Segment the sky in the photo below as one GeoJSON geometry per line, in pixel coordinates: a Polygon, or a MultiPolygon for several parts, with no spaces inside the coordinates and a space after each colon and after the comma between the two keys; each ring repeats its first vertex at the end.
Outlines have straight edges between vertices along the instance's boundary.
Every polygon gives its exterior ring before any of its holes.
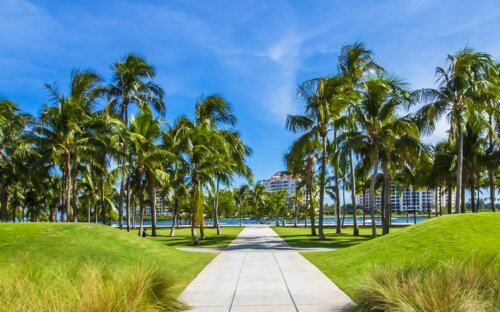
{"type": "MultiPolygon", "coordinates": [[[[373,51],[376,61],[392,73],[402,78],[414,89],[434,86],[434,71],[436,66],[443,65],[447,55],[467,46],[489,53],[498,60],[500,53],[500,7],[498,0],[472,1],[455,0],[335,1],[228,0],[222,1],[162,1],[158,0],[126,1],[56,1],[0,0],[0,98],[7,98],[17,103],[23,111],[36,115],[48,99],[42,84],[56,82],[63,90],[67,89],[71,69],[92,69],[109,81],[111,64],[131,52],[141,55],[157,68],[157,81],[166,91],[167,118],[170,122],[182,114],[192,116],[195,101],[203,95],[220,94],[233,104],[238,120],[237,128],[245,141],[254,151],[249,161],[256,180],[263,179],[284,168],[282,156],[297,135],[289,132],[284,127],[287,114],[300,114],[303,105],[296,95],[297,86],[304,80],[333,74],[337,67],[337,57],[342,46],[360,41],[373,51]]],[[[436,142],[446,136],[447,124],[443,119],[427,142],[436,142]]]]}

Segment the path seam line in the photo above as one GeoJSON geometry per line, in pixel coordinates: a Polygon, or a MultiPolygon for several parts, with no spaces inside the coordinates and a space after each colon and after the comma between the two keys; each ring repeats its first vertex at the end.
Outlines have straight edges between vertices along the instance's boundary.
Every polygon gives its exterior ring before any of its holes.
{"type": "Polygon", "coordinates": [[[233,295],[229,309],[229,312],[233,309],[232,308],[234,301],[237,290],[237,289],[241,275],[247,255],[247,253],[245,253],[240,270],[239,272],[237,281],[233,295]]]}
{"type": "Polygon", "coordinates": [[[297,312],[299,311],[296,303],[294,299],[288,286],[288,284],[285,277],[284,276],[283,272],[279,263],[276,257],[274,252],[272,252],[274,258],[278,266],[280,272],[285,283],[287,290],[294,305],[295,309],[297,312]]]}

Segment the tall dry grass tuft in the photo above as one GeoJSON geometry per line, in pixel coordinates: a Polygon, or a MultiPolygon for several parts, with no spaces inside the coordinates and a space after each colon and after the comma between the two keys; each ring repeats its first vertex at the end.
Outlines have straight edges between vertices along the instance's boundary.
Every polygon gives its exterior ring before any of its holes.
{"type": "Polygon", "coordinates": [[[440,312],[479,312],[500,311],[500,265],[496,254],[473,255],[465,261],[450,260],[433,265],[423,266],[414,265],[398,268],[381,266],[372,268],[374,269],[360,280],[355,299],[358,305],[352,310],[359,311],[369,311],[440,312]]]}
{"type": "Polygon", "coordinates": [[[44,266],[21,263],[11,263],[8,268],[3,268],[0,272],[0,311],[34,311],[57,311],[114,312],[122,311],[129,312],[144,311],[148,312],[159,311],[178,311],[184,308],[183,304],[176,299],[171,290],[173,281],[166,272],[156,267],[140,266],[124,269],[109,269],[103,266],[87,264],[80,268],[71,265],[49,266],[44,266]]]}

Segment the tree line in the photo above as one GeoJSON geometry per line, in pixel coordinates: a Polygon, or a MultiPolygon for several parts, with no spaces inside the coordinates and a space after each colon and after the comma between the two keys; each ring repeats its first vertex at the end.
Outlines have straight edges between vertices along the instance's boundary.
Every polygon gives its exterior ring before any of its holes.
{"type": "MultiPolygon", "coordinates": [[[[465,213],[465,192],[470,191],[471,211],[478,212],[480,189],[489,189],[490,210],[495,212],[495,197],[499,183],[500,145],[500,88],[499,63],[489,54],[466,48],[447,56],[445,66],[436,68],[436,87],[413,90],[400,78],[388,72],[374,58],[372,52],[360,42],[343,47],[338,58],[337,70],[331,75],[307,80],[298,87],[297,94],[304,102],[304,113],[300,115],[288,115],[285,128],[300,135],[292,144],[285,154],[284,159],[289,171],[301,180],[296,197],[298,209],[309,215],[312,235],[324,239],[324,217],[325,195],[330,195],[335,204],[336,232],[342,233],[340,190],[355,204],[357,194],[363,194],[362,207],[364,211],[364,194],[368,190],[372,235],[376,237],[375,210],[380,208],[383,235],[389,233],[392,212],[390,200],[392,186],[401,192],[407,188],[430,188],[436,191],[436,212],[442,213],[442,205],[438,199],[444,194],[448,195],[447,213],[465,213]],[[424,143],[422,138],[433,133],[437,124],[442,118],[446,118],[450,125],[447,139],[434,145],[424,143]],[[381,206],[377,207],[374,200],[378,191],[381,196],[381,206]],[[316,230],[315,221],[317,216],[318,225],[316,230]],[[455,203],[452,207],[452,195],[455,203]]],[[[353,234],[358,235],[357,209],[353,209],[353,234]]]]}
{"type": "Polygon", "coordinates": [[[187,203],[194,242],[198,241],[197,226],[203,240],[206,190],[213,190],[215,225],[220,233],[218,221],[218,198],[221,186],[229,186],[236,175],[252,181],[252,173],[245,161],[252,152],[235,129],[237,121],[231,104],[223,97],[217,94],[201,97],[195,104],[195,117],[178,116],[171,125],[165,121],[166,106],[164,89],[154,81],[156,74],[155,68],[143,58],[130,53],[112,65],[112,76],[109,82],[91,70],[76,70],[72,71],[68,92],[63,92],[57,84],[45,84],[50,103],[45,105],[36,117],[20,111],[16,104],[6,99],[0,101],[0,183],[1,209],[0,219],[4,222],[18,220],[76,222],[83,220],[109,224],[112,219],[118,221],[118,227],[130,231],[135,225],[136,214],[139,219],[139,235],[142,235],[146,207],[151,209],[151,235],[156,235],[157,226],[156,213],[158,198],[168,201],[173,211],[173,222],[178,217],[179,207],[187,203]]]}

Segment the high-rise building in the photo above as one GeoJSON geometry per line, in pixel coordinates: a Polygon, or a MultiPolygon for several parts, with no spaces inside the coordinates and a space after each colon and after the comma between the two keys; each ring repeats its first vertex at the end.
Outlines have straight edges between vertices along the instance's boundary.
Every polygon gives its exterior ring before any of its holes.
{"type": "Polygon", "coordinates": [[[295,194],[297,181],[293,176],[289,174],[285,171],[280,171],[272,175],[271,179],[262,180],[258,182],[265,187],[267,191],[272,192],[276,192],[280,190],[286,190],[288,199],[295,194]]]}
{"type": "MultiPolygon", "coordinates": [[[[171,211],[164,200],[164,199],[160,192],[156,192],[156,215],[159,216],[166,216],[171,215],[171,211]]],[[[149,205],[145,207],[145,210],[146,216],[151,216],[151,208],[149,205]]]]}
{"type": "MultiPolygon", "coordinates": [[[[395,188],[393,183],[391,183],[391,191],[390,206],[392,211],[397,212],[403,212],[416,210],[419,212],[435,211],[436,207],[436,193],[434,189],[429,189],[419,190],[408,188],[401,192],[400,192],[395,188]]],[[[445,191],[437,194],[438,198],[437,204],[438,206],[446,207],[448,203],[448,195],[445,191]]],[[[380,208],[382,203],[381,191],[380,189],[375,197],[375,206],[380,208]]],[[[364,199],[364,206],[367,210],[369,206],[369,192],[366,192],[364,199]]],[[[363,195],[357,195],[357,202],[358,206],[363,206],[363,195]]],[[[454,196],[451,197],[452,205],[454,205],[454,196]]]]}

